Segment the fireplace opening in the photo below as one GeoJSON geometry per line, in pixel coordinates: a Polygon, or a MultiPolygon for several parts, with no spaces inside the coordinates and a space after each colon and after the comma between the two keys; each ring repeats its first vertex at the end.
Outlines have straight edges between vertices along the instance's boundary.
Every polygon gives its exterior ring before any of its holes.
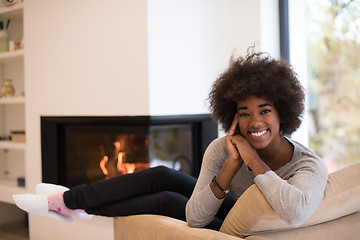
{"type": "Polygon", "coordinates": [[[68,187],[99,180],[106,179],[119,175],[131,173],[151,167],[163,165],[196,177],[199,173],[203,154],[208,144],[217,137],[217,126],[211,119],[209,115],[186,115],[182,116],[152,116],[110,117],[41,117],[42,167],[42,181],[64,185],[68,187]]]}

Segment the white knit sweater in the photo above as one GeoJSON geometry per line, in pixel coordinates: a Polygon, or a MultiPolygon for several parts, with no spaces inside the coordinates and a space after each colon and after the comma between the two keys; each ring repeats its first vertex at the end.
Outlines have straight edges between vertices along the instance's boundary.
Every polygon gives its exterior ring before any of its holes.
{"type": "MultiPolygon", "coordinates": [[[[304,146],[294,141],[288,139],[290,143],[294,145],[294,153],[291,161],[282,167],[275,171],[269,171],[256,177],[249,171],[244,163],[240,169],[234,177],[230,185],[230,193],[236,201],[246,189],[255,182],[271,206],[278,214],[280,218],[292,225],[298,226],[304,222],[317,208],[322,200],[328,175],[327,168],[323,160],[304,146]]],[[[193,193],[186,207],[186,216],[189,227],[204,227],[212,221],[224,199],[219,199],[213,194],[209,184],[214,176],[219,172],[228,156],[224,137],[215,140],[210,144],[205,153],[199,177],[193,193]]]]}

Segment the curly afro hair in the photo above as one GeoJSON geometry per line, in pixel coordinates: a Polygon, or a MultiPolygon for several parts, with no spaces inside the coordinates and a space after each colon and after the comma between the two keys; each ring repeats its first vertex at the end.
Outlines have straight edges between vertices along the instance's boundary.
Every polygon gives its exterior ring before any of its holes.
{"type": "Polygon", "coordinates": [[[209,95],[210,107],[213,119],[218,122],[225,131],[228,132],[237,110],[237,102],[245,99],[251,95],[263,98],[273,103],[279,114],[280,120],[280,133],[284,135],[291,135],[301,124],[305,98],[304,90],[299,81],[297,75],[292,68],[287,62],[280,60],[275,60],[265,53],[251,53],[245,57],[231,58],[229,68],[219,76],[212,86],[212,90],[209,95]]]}

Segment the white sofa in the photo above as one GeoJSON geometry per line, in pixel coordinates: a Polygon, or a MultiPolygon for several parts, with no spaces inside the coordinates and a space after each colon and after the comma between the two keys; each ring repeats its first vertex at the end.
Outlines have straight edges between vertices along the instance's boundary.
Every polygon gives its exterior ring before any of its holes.
{"type": "Polygon", "coordinates": [[[311,217],[303,224],[299,227],[292,227],[278,217],[278,216],[270,206],[256,185],[251,186],[238,200],[226,218],[219,232],[207,229],[197,229],[188,227],[186,223],[182,221],[164,216],[150,215],[140,215],[124,217],[116,217],[114,223],[115,239],[155,239],[164,240],[175,239],[179,240],[186,239],[202,239],[206,240],[217,239],[227,240],[234,239],[260,240],[271,239],[317,239],[321,240],[344,239],[360,239],[360,162],[332,173],[329,176],[323,199],[319,207],[311,217]]]}

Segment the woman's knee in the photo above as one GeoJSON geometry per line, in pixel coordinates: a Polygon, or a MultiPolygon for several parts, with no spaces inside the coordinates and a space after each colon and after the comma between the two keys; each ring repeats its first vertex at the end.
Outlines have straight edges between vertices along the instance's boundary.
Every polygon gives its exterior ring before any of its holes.
{"type": "Polygon", "coordinates": [[[174,170],[164,166],[156,166],[158,167],[151,168],[151,170],[150,174],[153,181],[160,181],[160,182],[168,180],[173,177],[173,171],[176,171],[174,170]]]}
{"type": "Polygon", "coordinates": [[[150,173],[149,180],[151,184],[151,190],[155,192],[164,191],[169,191],[176,192],[188,197],[192,194],[193,189],[196,183],[196,178],[186,174],[170,168],[162,166],[152,168],[150,173]]]}
{"type": "Polygon", "coordinates": [[[173,170],[169,168],[164,166],[158,166],[151,168],[152,173],[162,175],[166,175],[171,173],[172,171],[173,170]]]}
{"type": "Polygon", "coordinates": [[[158,200],[158,209],[161,214],[176,218],[181,220],[185,220],[185,207],[188,200],[188,198],[178,193],[169,191],[162,191],[164,192],[160,192],[157,194],[158,200]]]}
{"type": "Polygon", "coordinates": [[[148,173],[148,180],[151,192],[157,192],[167,190],[167,182],[168,182],[171,175],[168,168],[163,166],[158,166],[156,167],[147,169],[148,173]]]}

